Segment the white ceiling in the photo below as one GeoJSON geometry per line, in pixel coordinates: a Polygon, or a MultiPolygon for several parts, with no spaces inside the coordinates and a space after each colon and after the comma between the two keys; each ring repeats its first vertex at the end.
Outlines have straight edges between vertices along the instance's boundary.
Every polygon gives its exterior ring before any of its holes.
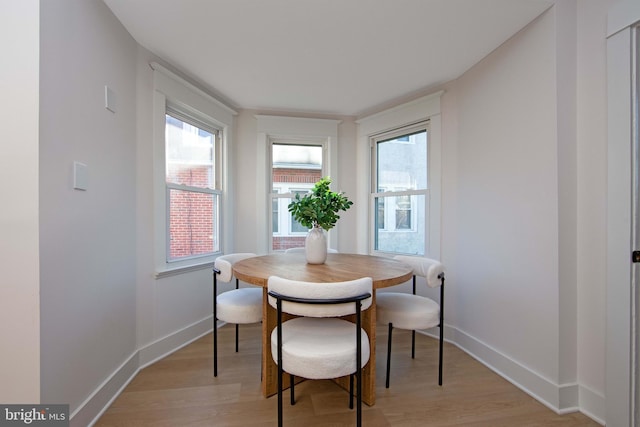
{"type": "Polygon", "coordinates": [[[206,85],[219,97],[236,108],[358,116],[458,77],[553,4],[550,0],[103,0],[138,43],[189,76],[206,85]]]}

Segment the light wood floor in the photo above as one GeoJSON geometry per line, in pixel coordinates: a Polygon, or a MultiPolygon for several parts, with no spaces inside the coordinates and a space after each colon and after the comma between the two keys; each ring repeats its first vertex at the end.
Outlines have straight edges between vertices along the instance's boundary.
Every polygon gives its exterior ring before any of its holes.
{"type": "MultiPolygon", "coordinates": [[[[377,401],[373,407],[363,406],[363,425],[367,427],[390,426],[570,426],[599,426],[596,422],[579,413],[560,416],[500,377],[453,345],[445,344],[444,357],[444,382],[442,388],[437,385],[437,340],[419,335],[416,340],[416,360],[410,358],[410,332],[395,329],[392,361],[391,389],[384,388],[387,333],[379,328],[377,348],[377,401]]],[[[275,426],[277,418],[277,402],[275,397],[266,399],[260,394],[260,325],[243,325],[240,329],[240,352],[235,354],[233,346],[233,324],[220,329],[218,378],[212,376],[212,336],[208,335],[141,371],[95,425],[100,427],[115,426],[193,427],[200,426],[275,426]]],[[[290,407],[285,391],[284,426],[355,426],[355,412],[348,410],[348,394],[330,381],[306,381],[296,387],[297,404],[290,407]]]]}

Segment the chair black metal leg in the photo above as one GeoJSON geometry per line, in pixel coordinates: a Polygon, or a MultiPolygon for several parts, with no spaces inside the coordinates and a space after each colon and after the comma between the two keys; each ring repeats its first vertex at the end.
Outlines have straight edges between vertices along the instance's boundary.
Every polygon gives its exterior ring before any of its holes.
{"type": "MultiPolygon", "coordinates": [[[[412,359],[415,359],[415,330],[412,330],[412,348],[411,355],[412,359]]],[[[416,295],[416,276],[414,273],[412,280],[413,291],[413,295],[416,295]]]]}
{"type": "Polygon", "coordinates": [[[415,338],[416,334],[415,330],[412,330],[412,348],[411,355],[412,359],[415,359],[415,338]]]}
{"type": "Polygon", "coordinates": [[[388,335],[387,357],[386,378],[386,388],[389,388],[390,380],[390,370],[391,354],[392,336],[393,324],[389,322],[388,335]]]}
{"type": "Polygon", "coordinates": [[[350,375],[349,390],[349,408],[352,409],[353,409],[353,401],[354,385],[354,381],[353,374],[350,375]]]}
{"type": "Polygon", "coordinates": [[[278,427],[282,427],[283,423],[283,397],[282,393],[283,381],[282,377],[283,373],[282,362],[282,301],[278,299],[277,304],[277,338],[278,342],[277,351],[278,377],[278,427]]]}
{"type": "Polygon", "coordinates": [[[235,350],[236,354],[238,352],[239,332],[239,326],[237,323],[235,326],[235,350]]]}
{"type": "Polygon", "coordinates": [[[279,364],[278,373],[278,397],[277,395],[278,401],[278,427],[282,427],[283,423],[283,413],[282,402],[283,398],[282,393],[282,371],[280,366],[279,364]]]}
{"type": "Polygon", "coordinates": [[[443,359],[443,350],[444,328],[444,294],[445,278],[444,273],[441,273],[440,302],[440,319],[439,330],[440,334],[439,339],[440,339],[439,346],[439,386],[442,386],[442,381],[443,359]]]}
{"type": "Polygon", "coordinates": [[[214,377],[217,377],[217,323],[215,318],[214,316],[213,333],[213,343],[214,363],[213,369],[214,371],[214,377]]]}
{"type": "Polygon", "coordinates": [[[362,370],[360,369],[357,375],[357,424],[356,422],[357,427],[361,427],[362,425],[362,395],[361,391],[362,383],[362,378],[361,376],[362,370]]]}
{"type": "Polygon", "coordinates": [[[361,301],[356,301],[356,338],[357,342],[356,349],[356,360],[357,390],[357,427],[361,427],[362,423],[362,347],[361,340],[362,336],[361,323],[361,301]]]}
{"type": "Polygon", "coordinates": [[[220,272],[214,268],[213,273],[213,344],[214,364],[213,369],[214,373],[214,377],[217,377],[217,274],[220,272]]]}
{"type": "Polygon", "coordinates": [[[442,386],[442,382],[443,360],[443,328],[444,327],[440,326],[440,335],[439,340],[440,338],[439,347],[439,378],[438,382],[439,386],[442,386]]]}
{"type": "Polygon", "coordinates": [[[294,390],[295,384],[295,376],[291,374],[290,375],[290,403],[292,406],[295,405],[295,388],[294,390]]]}

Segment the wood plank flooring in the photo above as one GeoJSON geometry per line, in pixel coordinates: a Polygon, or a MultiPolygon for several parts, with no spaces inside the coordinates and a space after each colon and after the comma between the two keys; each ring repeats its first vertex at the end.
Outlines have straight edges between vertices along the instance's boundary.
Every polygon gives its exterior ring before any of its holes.
{"type": "MultiPolygon", "coordinates": [[[[377,400],[373,407],[363,406],[363,425],[367,427],[399,426],[403,427],[416,426],[600,426],[596,422],[578,412],[560,416],[500,377],[453,345],[445,344],[443,387],[437,386],[437,340],[419,335],[416,339],[416,359],[410,358],[410,332],[395,329],[390,390],[383,387],[386,358],[386,332],[380,327],[377,339],[377,400]]],[[[97,422],[96,427],[121,426],[187,427],[210,426],[275,426],[277,419],[277,397],[266,399],[260,394],[260,325],[241,325],[240,330],[240,352],[234,353],[234,325],[226,325],[219,330],[218,378],[214,378],[212,372],[212,336],[206,336],[141,371],[97,422]]],[[[285,391],[284,426],[331,427],[355,425],[355,412],[348,409],[348,394],[330,381],[306,381],[296,387],[297,404],[291,407],[288,402],[289,394],[285,391]]]]}

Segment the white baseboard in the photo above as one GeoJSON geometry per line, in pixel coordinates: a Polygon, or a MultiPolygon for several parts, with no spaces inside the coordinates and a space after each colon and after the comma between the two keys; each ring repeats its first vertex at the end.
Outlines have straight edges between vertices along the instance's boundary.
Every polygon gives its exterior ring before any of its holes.
{"type": "Polygon", "coordinates": [[[92,426],[115,399],[136,375],[139,371],[138,351],[136,351],[99,386],[94,391],[74,412],[70,414],[70,427],[79,427],[92,426]]]}
{"type": "MultiPolygon", "coordinates": [[[[605,397],[576,383],[564,384],[558,384],[538,374],[483,342],[456,328],[445,325],[445,341],[457,346],[478,361],[558,414],[562,414],[580,411],[604,426],[605,402],[605,397]]],[[[437,328],[434,333],[432,329],[423,333],[437,338],[437,328]]]]}
{"type": "Polygon", "coordinates": [[[212,315],[186,327],[157,340],[141,348],[134,353],[101,384],[70,416],[70,427],[79,427],[92,426],[108,408],[141,369],[150,365],[198,339],[212,331],[212,315]]]}
{"type": "Polygon", "coordinates": [[[154,342],[143,347],[139,351],[139,357],[141,369],[156,362],[161,359],[187,345],[212,331],[212,316],[210,316],[159,339],[154,342]]]}

